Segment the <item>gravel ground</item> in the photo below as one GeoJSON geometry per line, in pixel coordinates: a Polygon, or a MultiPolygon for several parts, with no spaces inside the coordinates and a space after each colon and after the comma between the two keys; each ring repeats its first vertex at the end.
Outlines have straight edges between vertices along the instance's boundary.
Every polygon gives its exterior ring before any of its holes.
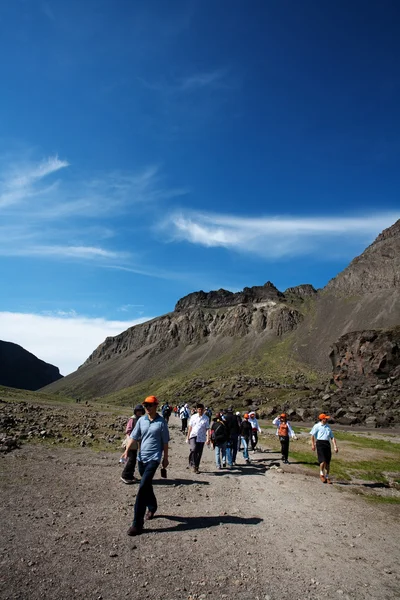
{"type": "Polygon", "coordinates": [[[124,598],[172,600],[217,599],[265,600],[334,598],[359,599],[392,599],[400,597],[399,546],[400,534],[398,506],[369,504],[340,485],[323,485],[317,477],[306,475],[293,464],[281,472],[271,467],[280,457],[270,451],[251,455],[252,465],[246,466],[241,455],[234,470],[215,471],[212,451],[205,449],[200,474],[196,475],[186,469],[188,448],[172,417],[170,463],[167,480],[155,479],[155,490],[159,504],[157,519],[147,523],[144,535],[132,539],[126,533],[131,522],[137,485],[126,486],[121,482],[117,453],[96,453],[86,448],[74,449],[28,445],[1,457],[1,521],[0,530],[1,572],[0,597],[12,599],[67,599],[104,600],[124,598]]]}

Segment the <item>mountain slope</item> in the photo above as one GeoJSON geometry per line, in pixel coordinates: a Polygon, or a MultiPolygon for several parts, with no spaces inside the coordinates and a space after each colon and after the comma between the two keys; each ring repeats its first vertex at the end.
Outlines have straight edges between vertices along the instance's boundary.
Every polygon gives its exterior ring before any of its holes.
{"type": "Polygon", "coordinates": [[[53,382],[62,378],[58,368],[37,358],[37,357],[17,344],[0,340],[0,385],[21,389],[32,390],[37,390],[53,382]]]}
{"type": "Polygon", "coordinates": [[[331,367],[329,359],[330,347],[340,336],[350,331],[391,327],[400,323],[400,220],[386,230],[358,257],[319,293],[309,284],[287,289],[283,294],[270,282],[234,293],[224,290],[192,293],[178,301],[174,311],[148,322],[131,328],[115,337],[106,339],[76,372],[50,386],[49,391],[60,390],[92,396],[101,396],[150,380],[154,390],[162,380],[174,377],[189,380],[201,371],[202,375],[208,374],[229,373],[232,368],[243,374],[284,381],[293,380],[294,376],[311,377],[318,371],[330,373],[331,367]],[[286,340],[276,351],[278,340],[286,340]]]}

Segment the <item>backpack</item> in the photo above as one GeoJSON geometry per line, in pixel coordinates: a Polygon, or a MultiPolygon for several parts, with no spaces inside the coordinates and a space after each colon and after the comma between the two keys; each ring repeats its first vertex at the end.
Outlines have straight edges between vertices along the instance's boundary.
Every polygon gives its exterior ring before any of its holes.
{"type": "Polygon", "coordinates": [[[228,434],[226,428],[226,426],[221,422],[216,421],[215,428],[214,427],[211,431],[211,440],[217,445],[222,444],[226,442],[228,438],[228,434]]]}

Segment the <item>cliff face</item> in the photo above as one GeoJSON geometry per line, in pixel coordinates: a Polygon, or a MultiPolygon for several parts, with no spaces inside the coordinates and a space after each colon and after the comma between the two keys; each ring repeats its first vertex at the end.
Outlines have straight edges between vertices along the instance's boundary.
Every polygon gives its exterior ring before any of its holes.
{"type": "Polygon", "coordinates": [[[327,284],[325,291],[329,293],[341,293],[348,296],[396,289],[400,289],[400,218],[395,224],[383,231],[369,247],[359,256],[354,259],[347,268],[327,284]]]}
{"type": "MultiPolygon", "coordinates": [[[[294,329],[303,318],[300,312],[292,308],[271,301],[258,305],[251,304],[208,309],[204,308],[182,309],[151,321],[131,328],[117,336],[107,338],[93,353],[82,366],[111,359],[118,355],[139,351],[145,348],[153,355],[181,346],[185,348],[189,346],[204,344],[210,339],[223,338],[239,338],[249,335],[256,335],[264,333],[279,336],[294,329]]],[[[217,301],[214,296],[213,303],[221,302],[221,298],[217,301]]]]}
{"type": "Polygon", "coordinates": [[[62,378],[58,368],[41,360],[20,346],[10,342],[0,341],[0,385],[22,389],[35,391],[45,386],[62,378]]]}
{"type": "Polygon", "coordinates": [[[330,357],[332,364],[334,380],[340,387],[350,385],[376,385],[389,378],[396,379],[400,373],[400,327],[392,330],[384,330],[380,331],[370,330],[358,332],[352,332],[341,337],[332,347],[330,357]]]}

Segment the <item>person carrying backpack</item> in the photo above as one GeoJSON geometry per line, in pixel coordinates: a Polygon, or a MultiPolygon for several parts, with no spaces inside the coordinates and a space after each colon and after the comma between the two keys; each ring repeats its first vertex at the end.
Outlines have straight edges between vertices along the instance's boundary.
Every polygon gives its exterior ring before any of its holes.
{"type": "Polygon", "coordinates": [[[289,446],[289,441],[291,436],[293,439],[297,439],[295,434],[290,424],[287,420],[287,414],[283,412],[280,416],[275,418],[272,423],[277,427],[276,434],[279,438],[281,446],[282,460],[285,464],[289,464],[288,458],[289,446]]]}
{"type": "Polygon", "coordinates": [[[171,407],[168,405],[170,404],[165,403],[162,407],[162,416],[168,424],[171,413],[171,407]]]}
{"type": "Polygon", "coordinates": [[[181,431],[184,435],[185,434],[187,430],[187,425],[190,414],[188,404],[186,403],[185,405],[181,407],[179,414],[179,416],[181,420],[181,431]]]}
{"type": "Polygon", "coordinates": [[[215,460],[217,469],[221,469],[226,466],[226,453],[228,437],[228,432],[225,424],[222,419],[222,415],[218,412],[215,416],[215,418],[211,427],[211,439],[215,453],[215,460]],[[221,463],[221,457],[222,459],[222,466],[221,463]]]}

